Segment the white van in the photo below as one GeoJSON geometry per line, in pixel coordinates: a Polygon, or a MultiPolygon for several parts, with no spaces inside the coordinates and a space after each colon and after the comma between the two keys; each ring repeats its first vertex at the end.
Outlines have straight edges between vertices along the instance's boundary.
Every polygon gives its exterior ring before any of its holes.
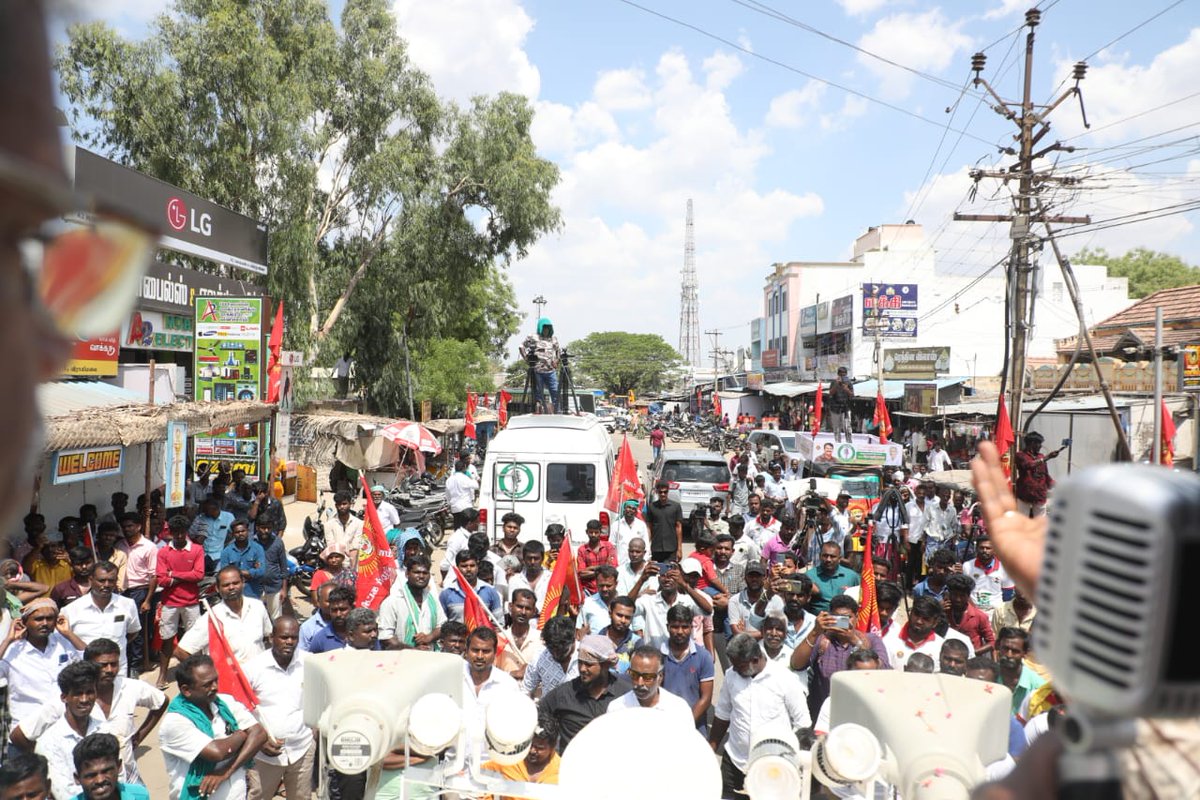
{"type": "Polygon", "coordinates": [[[616,457],[612,440],[601,422],[591,415],[524,415],[515,417],[489,443],[480,482],[480,530],[487,532],[494,542],[502,537],[502,515],[514,510],[525,518],[520,539],[545,541],[544,532],[547,525],[557,522],[567,527],[573,544],[586,543],[585,525],[589,519],[598,519],[607,530],[611,515],[603,508],[616,457]]]}

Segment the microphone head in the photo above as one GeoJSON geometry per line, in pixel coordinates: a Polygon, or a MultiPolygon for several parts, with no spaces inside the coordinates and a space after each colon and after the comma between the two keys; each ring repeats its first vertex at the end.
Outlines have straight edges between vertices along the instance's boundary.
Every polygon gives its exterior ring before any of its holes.
{"type": "Polygon", "coordinates": [[[1110,464],[1086,469],[1063,481],[1056,490],[1049,515],[1045,554],[1036,597],[1038,615],[1032,631],[1037,658],[1051,671],[1056,686],[1071,704],[1111,718],[1150,716],[1193,716],[1200,713],[1200,660],[1194,646],[1194,628],[1188,613],[1192,597],[1189,582],[1200,578],[1200,476],[1148,465],[1110,464]]]}

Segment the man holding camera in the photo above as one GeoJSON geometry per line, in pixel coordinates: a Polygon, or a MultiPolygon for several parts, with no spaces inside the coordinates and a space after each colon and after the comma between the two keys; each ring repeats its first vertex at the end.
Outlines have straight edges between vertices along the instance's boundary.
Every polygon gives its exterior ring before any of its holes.
{"type": "Polygon", "coordinates": [[[561,353],[551,321],[547,318],[540,318],[537,327],[537,336],[529,335],[520,346],[520,354],[526,361],[532,373],[536,408],[543,413],[555,414],[555,399],[558,392],[558,370],[561,358],[561,353]]]}

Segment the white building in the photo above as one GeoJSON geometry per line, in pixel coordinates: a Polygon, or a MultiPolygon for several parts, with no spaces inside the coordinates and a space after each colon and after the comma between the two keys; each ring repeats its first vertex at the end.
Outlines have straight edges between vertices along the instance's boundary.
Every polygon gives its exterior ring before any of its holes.
{"type": "MultiPolygon", "coordinates": [[[[764,287],[764,313],[768,329],[763,337],[762,365],[765,370],[776,364],[798,370],[802,379],[829,379],[841,365],[861,379],[876,375],[874,331],[864,333],[864,299],[863,284],[883,284],[879,291],[890,292],[886,315],[890,333],[881,337],[883,351],[901,348],[949,348],[949,360],[938,365],[940,373],[958,376],[995,376],[1001,371],[1004,351],[1004,278],[1002,265],[983,277],[939,271],[935,253],[919,224],[874,226],[856,240],[850,262],[794,262],[776,264],[764,287]],[[795,326],[784,334],[783,326],[795,326]]],[[[1074,334],[1079,326],[1056,263],[1044,255],[1037,282],[1037,298],[1029,358],[1055,357],[1055,339],[1074,334]]],[[[1100,321],[1130,305],[1126,278],[1109,278],[1104,266],[1077,265],[1075,269],[1088,325],[1100,321]]]]}

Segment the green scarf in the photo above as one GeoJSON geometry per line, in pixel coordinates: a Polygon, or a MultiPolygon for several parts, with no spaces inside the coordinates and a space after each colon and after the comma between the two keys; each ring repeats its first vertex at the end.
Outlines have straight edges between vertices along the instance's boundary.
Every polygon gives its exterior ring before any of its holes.
{"type": "Polygon", "coordinates": [[[418,605],[406,579],[403,585],[407,609],[407,618],[405,622],[403,641],[407,646],[413,646],[415,636],[418,632],[418,617],[426,617],[431,631],[436,618],[435,612],[431,604],[428,588],[423,592],[423,603],[418,605]]]}
{"type": "MultiPolygon", "coordinates": [[[[212,721],[200,706],[179,694],[169,703],[168,712],[174,712],[183,716],[204,733],[210,737],[214,735],[212,721]]],[[[199,788],[204,778],[211,773],[215,764],[198,756],[190,766],[186,776],[181,797],[185,800],[200,800],[199,788]]],[[[224,701],[218,696],[215,701],[218,714],[225,722],[231,733],[238,730],[238,725],[232,712],[224,701]]]]}

